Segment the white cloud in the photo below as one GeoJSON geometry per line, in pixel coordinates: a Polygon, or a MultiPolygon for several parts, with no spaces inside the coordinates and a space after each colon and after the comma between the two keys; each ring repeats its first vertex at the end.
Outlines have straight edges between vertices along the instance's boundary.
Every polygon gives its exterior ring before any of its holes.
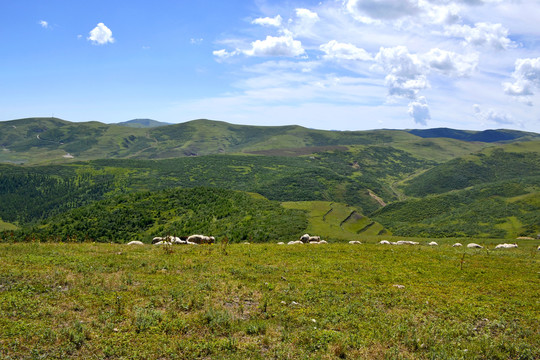
{"type": "Polygon", "coordinates": [[[354,16],[360,19],[366,18],[366,16],[372,19],[385,20],[393,20],[408,16],[417,15],[421,10],[417,0],[346,0],[346,6],[349,12],[354,16]]]}
{"type": "Polygon", "coordinates": [[[516,45],[508,38],[508,30],[500,24],[494,24],[479,22],[481,23],[476,23],[474,27],[471,27],[467,25],[454,25],[447,27],[445,34],[448,36],[464,38],[466,45],[471,45],[477,47],[489,47],[498,50],[504,50],[516,45]]]}
{"type": "Polygon", "coordinates": [[[224,49],[220,49],[220,50],[213,51],[213,55],[220,61],[224,60],[237,54],[237,52],[236,51],[230,52],[224,49]]]}
{"type": "Polygon", "coordinates": [[[99,23],[94,29],[90,31],[90,35],[87,39],[91,41],[93,44],[98,45],[103,45],[109,43],[114,43],[115,39],[112,36],[112,31],[106,26],[102,23],[99,23]]]}
{"type": "Polygon", "coordinates": [[[359,60],[365,61],[373,59],[371,55],[365,50],[357,47],[352,44],[346,43],[340,43],[336,40],[332,40],[327,43],[319,46],[321,51],[325,52],[324,58],[327,59],[359,60]]]}
{"type": "Polygon", "coordinates": [[[477,53],[462,55],[457,53],[434,48],[422,56],[422,60],[428,65],[430,69],[440,72],[448,76],[466,77],[471,75],[475,70],[478,64],[479,58],[477,53]]]}
{"type": "Polygon", "coordinates": [[[454,3],[450,3],[442,6],[425,3],[423,5],[423,9],[431,23],[435,24],[444,25],[450,25],[458,22],[461,18],[460,14],[461,10],[461,7],[454,3]]]}
{"type": "Polygon", "coordinates": [[[279,15],[278,15],[273,18],[267,17],[262,18],[258,18],[252,21],[252,25],[253,24],[270,27],[281,27],[283,18],[279,15]]]}
{"type": "Polygon", "coordinates": [[[421,96],[416,100],[409,103],[408,113],[413,119],[417,124],[426,125],[428,120],[431,120],[430,110],[425,97],[421,96]]]}
{"type": "Polygon", "coordinates": [[[191,38],[190,41],[191,44],[196,45],[200,44],[205,40],[202,38],[191,38]]]}
{"type": "Polygon", "coordinates": [[[305,8],[297,8],[296,11],[296,16],[304,22],[315,23],[320,20],[320,19],[317,13],[305,8]]]}
{"type": "MultiPolygon", "coordinates": [[[[506,81],[503,85],[505,92],[509,95],[520,97],[526,97],[534,95],[534,89],[540,89],[540,57],[536,58],[517,59],[515,65],[515,69],[512,75],[515,81],[512,83],[506,81]]],[[[533,104],[528,101],[529,106],[533,104]]]]}
{"type": "Polygon", "coordinates": [[[501,112],[493,109],[489,109],[484,112],[479,105],[475,104],[473,107],[474,111],[476,117],[484,123],[494,123],[500,125],[505,125],[514,124],[515,122],[512,116],[504,112],[501,112]]]}
{"type": "Polygon", "coordinates": [[[41,20],[38,22],[40,26],[44,28],[48,28],[49,26],[48,22],[44,20],[41,20]]]}
{"type": "Polygon", "coordinates": [[[282,36],[277,37],[271,36],[267,36],[265,40],[257,40],[251,43],[251,49],[243,51],[244,54],[248,56],[264,57],[268,56],[275,57],[283,56],[284,57],[295,57],[306,54],[300,41],[294,40],[292,36],[288,31],[282,36]]]}
{"type": "Polygon", "coordinates": [[[405,46],[398,46],[391,48],[381,48],[375,59],[378,65],[388,74],[385,79],[389,91],[389,95],[404,97],[415,99],[418,91],[430,87],[426,77],[426,68],[417,55],[411,54],[405,46]]]}

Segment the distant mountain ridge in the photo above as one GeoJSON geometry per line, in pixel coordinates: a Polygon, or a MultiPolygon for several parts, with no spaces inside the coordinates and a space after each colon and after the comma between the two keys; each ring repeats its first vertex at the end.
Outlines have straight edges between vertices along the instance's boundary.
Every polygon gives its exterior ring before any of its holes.
{"type": "Polygon", "coordinates": [[[137,128],[151,128],[164,126],[173,125],[174,124],[163,122],[162,122],[150,119],[135,119],[127,121],[124,122],[114,123],[111,125],[116,125],[137,128]]]}
{"type": "Polygon", "coordinates": [[[527,137],[538,137],[539,134],[514,130],[503,129],[476,131],[459,130],[448,128],[434,128],[432,129],[415,129],[406,131],[409,133],[424,138],[448,138],[471,142],[471,141],[486,142],[488,143],[510,141],[527,137]]]}
{"type": "Polygon", "coordinates": [[[416,152],[428,160],[438,153],[447,159],[483,148],[497,142],[511,142],[540,139],[540,134],[511,130],[470,131],[449,129],[402,130],[333,131],[311,129],[296,125],[282,126],[259,126],[237,125],[219,121],[202,119],[171,125],[149,119],[137,119],[117,124],[107,124],[96,122],[75,123],[55,118],[29,118],[0,122],[0,163],[31,164],[99,159],[159,159],[218,154],[236,154],[241,153],[274,156],[293,156],[306,155],[323,150],[339,149],[344,147],[389,144],[407,151],[414,147],[416,152]]]}

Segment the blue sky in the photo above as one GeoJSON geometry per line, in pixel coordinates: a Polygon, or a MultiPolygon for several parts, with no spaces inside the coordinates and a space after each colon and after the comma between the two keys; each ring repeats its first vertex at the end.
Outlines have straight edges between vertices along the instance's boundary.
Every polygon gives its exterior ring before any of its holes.
{"type": "Polygon", "coordinates": [[[182,1],[146,1],[4,0],[0,5],[0,120],[52,115],[71,121],[119,122],[137,118],[147,118],[174,123],[206,118],[240,124],[267,125],[297,124],[313,128],[347,130],[444,127],[467,129],[508,128],[540,132],[540,28],[537,24],[540,13],[540,0],[338,0],[316,1],[276,0],[182,1]]]}

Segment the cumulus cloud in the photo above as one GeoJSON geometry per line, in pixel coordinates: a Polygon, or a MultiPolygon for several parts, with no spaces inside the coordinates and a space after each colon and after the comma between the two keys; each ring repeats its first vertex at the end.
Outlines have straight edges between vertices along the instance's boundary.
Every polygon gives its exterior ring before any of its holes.
{"type": "Polygon", "coordinates": [[[427,3],[423,3],[423,9],[427,16],[427,17],[432,24],[445,25],[449,25],[457,23],[461,18],[460,14],[461,10],[461,7],[454,3],[451,3],[443,5],[439,5],[427,3]]]}
{"type": "Polygon", "coordinates": [[[512,116],[506,113],[497,111],[493,109],[483,110],[481,108],[478,104],[473,105],[474,112],[476,117],[484,123],[495,123],[501,125],[505,125],[514,124],[515,122],[512,116]]]}
{"type": "Polygon", "coordinates": [[[40,26],[44,28],[48,28],[49,26],[48,22],[44,20],[41,20],[38,22],[40,26]]]}
{"type": "Polygon", "coordinates": [[[320,46],[320,50],[325,53],[324,58],[327,59],[359,60],[365,61],[372,60],[372,56],[368,52],[361,48],[359,48],[352,44],[346,43],[340,43],[336,40],[332,40],[327,43],[320,46]]]}
{"type": "Polygon", "coordinates": [[[244,54],[249,56],[264,57],[270,56],[273,57],[296,57],[305,54],[305,52],[300,41],[294,40],[292,36],[288,31],[282,36],[277,37],[271,36],[267,36],[265,40],[257,40],[251,43],[251,49],[243,51],[244,54]]]}
{"type": "MultiPolygon", "coordinates": [[[[515,63],[515,69],[512,75],[514,82],[507,82],[503,83],[504,90],[508,95],[520,97],[526,97],[534,95],[534,89],[540,89],[540,57],[536,58],[518,59],[515,63]]],[[[533,104],[528,101],[529,106],[533,104]]]]}
{"type": "Polygon", "coordinates": [[[385,80],[391,96],[397,96],[415,99],[419,91],[429,87],[429,82],[427,78],[431,73],[439,73],[451,77],[466,77],[471,75],[475,70],[478,64],[478,54],[474,53],[464,55],[436,48],[432,49],[428,52],[423,54],[411,54],[405,46],[398,46],[391,48],[381,48],[375,59],[377,65],[387,73],[385,80]]]}
{"type": "Polygon", "coordinates": [[[105,23],[99,23],[94,29],[90,31],[90,35],[87,39],[91,41],[93,44],[98,45],[103,45],[109,43],[114,43],[115,39],[112,36],[112,32],[108,27],[103,24],[105,23]]]}
{"type": "Polygon", "coordinates": [[[279,15],[278,15],[273,18],[267,17],[262,18],[258,18],[252,21],[252,25],[253,24],[270,27],[281,27],[283,18],[279,15]]]}
{"type": "Polygon", "coordinates": [[[476,23],[474,27],[471,27],[467,25],[454,25],[447,27],[445,33],[447,36],[460,37],[465,40],[465,44],[477,47],[489,47],[498,50],[505,50],[515,45],[508,37],[508,30],[500,24],[482,23],[476,23]]]}
{"type": "Polygon", "coordinates": [[[385,79],[389,91],[389,95],[405,97],[415,99],[418,91],[427,88],[429,84],[426,77],[426,68],[417,55],[409,53],[408,49],[404,45],[391,48],[381,48],[375,59],[378,65],[388,74],[385,79]]]}
{"type": "Polygon", "coordinates": [[[409,103],[408,112],[409,114],[417,124],[426,125],[428,120],[431,120],[430,110],[425,97],[421,96],[416,99],[416,100],[409,103]]]}
{"type": "Polygon", "coordinates": [[[296,16],[303,21],[307,22],[314,23],[320,20],[318,14],[308,9],[302,8],[297,8],[296,11],[296,16]]]}
{"type": "Polygon", "coordinates": [[[457,53],[434,48],[422,56],[422,60],[427,64],[430,69],[440,72],[448,76],[466,77],[471,75],[475,70],[478,64],[479,58],[477,53],[462,55],[457,53]]]}
{"type": "Polygon", "coordinates": [[[393,20],[408,16],[417,15],[421,9],[417,0],[347,0],[346,3],[347,10],[354,16],[361,19],[366,16],[372,19],[383,20],[393,20]]]}

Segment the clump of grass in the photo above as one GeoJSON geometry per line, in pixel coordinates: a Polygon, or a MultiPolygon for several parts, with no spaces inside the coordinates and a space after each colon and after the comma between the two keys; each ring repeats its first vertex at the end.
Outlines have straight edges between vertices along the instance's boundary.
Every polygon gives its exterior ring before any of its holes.
{"type": "Polygon", "coordinates": [[[161,312],[157,310],[150,308],[149,309],[145,308],[137,308],[135,311],[134,327],[136,332],[138,333],[149,330],[153,327],[155,327],[162,321],[163,317],[161,312]]]}
{"type": "Polygon", "coordinates": [[[233,326],[233,319],[231,315],[227,310],[221,309],[210,308],[201,314],[201,321],[212,333],[221,334],[228,334],[233,326]]]}

